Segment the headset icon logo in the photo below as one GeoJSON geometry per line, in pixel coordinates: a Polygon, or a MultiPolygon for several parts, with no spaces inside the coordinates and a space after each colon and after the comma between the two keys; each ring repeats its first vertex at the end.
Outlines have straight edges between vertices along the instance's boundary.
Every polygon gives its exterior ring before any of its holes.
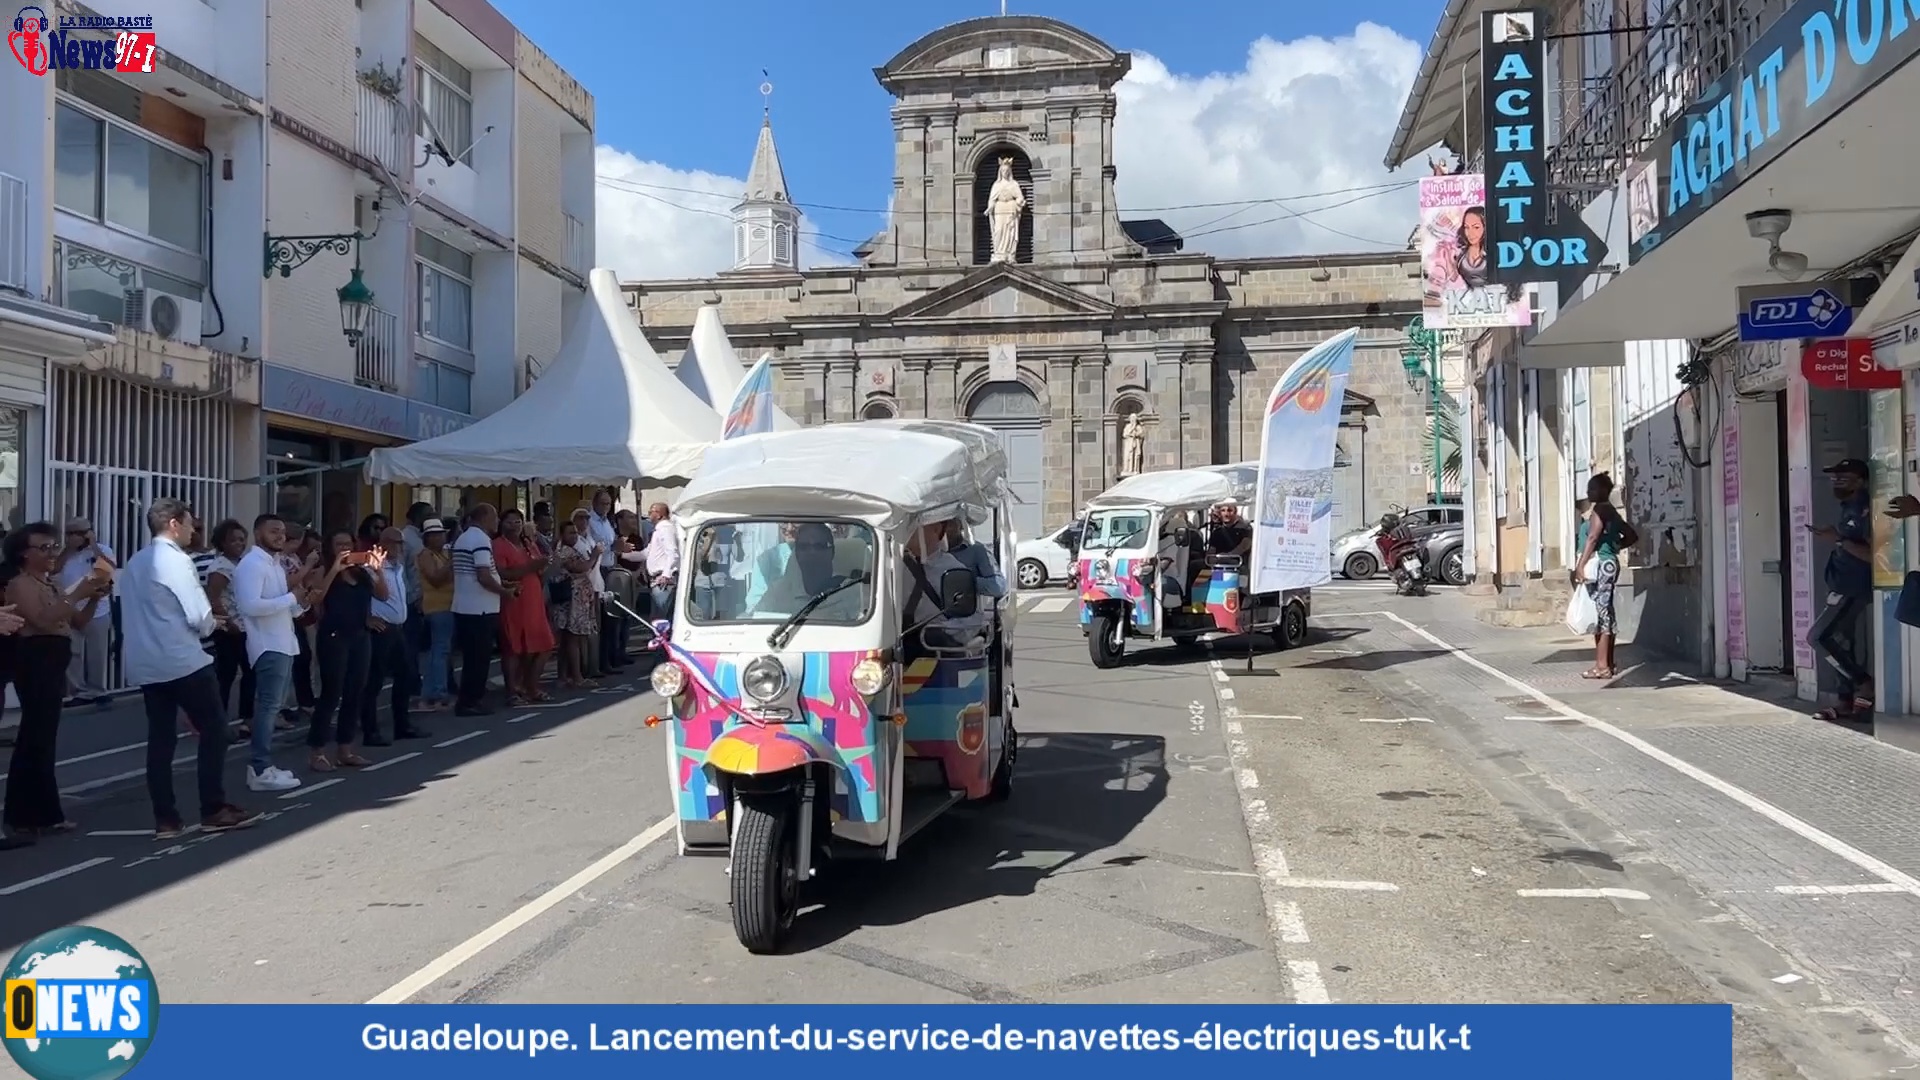
{"type": "Polygon", "coordinates": [[[21,8],[13,23],[8,37],[9,49],[26,70],[37,76],[44,76],[50,68],[51,58],[49,49],[43,38],[51,29],[51,23],[45,12],[37,7],[29,6],[21,8]]]}

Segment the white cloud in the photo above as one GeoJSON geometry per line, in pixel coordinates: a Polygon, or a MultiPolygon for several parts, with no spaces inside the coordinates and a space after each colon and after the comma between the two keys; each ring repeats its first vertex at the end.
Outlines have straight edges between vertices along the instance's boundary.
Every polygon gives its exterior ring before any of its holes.
{"type": "MultiPolygon", "coordinates": [[[[1135,51],[1132,73],[1120,84],[1115,134],[1118,195],[1128,217],[1160,217],[1189,237],[1187,250],[1239,255],[1361,250],[1373,246],[1355,237],[1400,247],[1416,223],[1416,201],[1411,188],[1379,194],[1361,191],[1274,203],[1175,210],[1162,208],[1313,195],[1392,182],[1380,164],[1421,57],[1421,46],[1389,29],[1363,22],[1347,37],[1253,42],[1241,71],[1200,76],[1176,75],[1150,54],[1135,51]],[[1309,219],[1352,236],[1317,228],[1309,219]]],[[[745,187],[743,179],[670,167],[604,145],[597,149],[598,262],[628,280],[706,276],[732,265],[732,236],[728,211],[745,187]]],[[[839,262],[839,258],[811,243],[802,245],[803,263],[839,262]]],[[[876,178],[865,190],[882,191],[885,178],[876,178]]],[[[882,227],[879,214],[861,236],[882,227]]],[[[1411,181],[1413,170],[1391,180],[1411,181]]]]}
{"type": "Polygon", "coordinates": [[[1159,217],[1190,238],[1186,250],[1241,255],[1363,250],[1373,245],[1306,223],[1311,221],[1395,247],[1402,246],[1417,221],[1417,200],[1411,188],[1335,205],[1370,193],[1361,191],[1274,204],[1169,210],[1157,208],[1310,195],[1414,179],[1417,171],[1391,178],[1381,164],[1423,52],[1419,45],[1387,28],[1362,22],[1351,35],[1331,40],[1314,36],[1281,43],[1263,37],[1251,46],[1242,71],[1194,77],[1173,74],[1156,58],[1136,51],[1131,73],[1117,88],[1119,99],[1115,128],[1117,193],[1127,216],[1159,217]],[[1299,221],[1286,215],[1317,206],[1331,207],[1299,221]]]}

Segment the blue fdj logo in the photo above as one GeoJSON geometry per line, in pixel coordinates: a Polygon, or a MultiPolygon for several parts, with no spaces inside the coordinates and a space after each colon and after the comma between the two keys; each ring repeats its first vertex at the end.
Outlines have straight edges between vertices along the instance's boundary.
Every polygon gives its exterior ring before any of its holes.
{"type": "Polygon", "coordinates": [[[123,939],[92,927],[67,927],[44,934],[21,947],[4,969],[4,1037],[9,1055],[32,1080],[117,1080],[141,1060],[151,1043],[160,1004],[156,985],[146,961],[123,939]]]}
{"type": "Polygon", "coordinates": [[[1755,326],[1778,326],[1804,323],[1823,331],[1832,325],[1845,310],[1845,305],[1831,293],[1824,289],[1820,289],[1805,297],[1784,297],[1752,301],[1749,306],[1749,318],[1755,326]]]}

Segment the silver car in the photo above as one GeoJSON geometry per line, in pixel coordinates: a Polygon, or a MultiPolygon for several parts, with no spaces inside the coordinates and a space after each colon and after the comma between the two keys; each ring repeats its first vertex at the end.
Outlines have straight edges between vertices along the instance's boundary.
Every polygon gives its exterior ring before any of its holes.
{"type": "MultiPolygon", "coordinates": [[[[1366,580],[1378,573],[1380,566],[1379,551],[1374,541],[1377,524],[1370,524],[1345,533],[1334,539],[1331,545],[1331,572],[1355,580],[1366,580]]],[[[1450,524],[1457,525],[1463,521],[1463,509],[1457,504],[1429,504],[1405,510],[1400,516],[1417,532],[1428,531],[1450,524]]]]}

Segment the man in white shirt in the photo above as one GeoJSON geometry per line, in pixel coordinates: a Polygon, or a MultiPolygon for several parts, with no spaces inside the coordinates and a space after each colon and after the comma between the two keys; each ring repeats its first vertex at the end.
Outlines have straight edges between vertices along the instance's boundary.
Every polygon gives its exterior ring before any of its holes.
{"type": "Polygon", "coordinates": [[[455,639],[462,661],[455,710],[456,716],[482,716],[492,712],[483,702],[497,640],[501,602],[518,584],[503,583],[498,575],[491,544],[498,527],[498,512],[489,504],[473,506],[468,516],[469,525],[455,542],[452,551],[453,594],[452,608],[455,618],[455,639]]]}
{"type": "Polygon", "coordinates": [[[946,524],[933,524],[916,531],[909,542],[901,573],[901,587],[906,600],[902,630],[917,638],[919,626],[930,623],[967,625],[971,620],[946,620],[939,592],[944,575],[952,569],[969,569],[946,548],[946,524]]]}
{"type": "Polygon", "coordinates": [[[677,526],[671,519],[668,505],[657,501],[649,509],[649,519],[655,524],[645,550],[645,568],[651,593],[652,606],[650,617],[656,621],[663,620],[672,621],[675,587],[680,560],[680,547],[677,526]]]}
{"type": "MultiPolygon", "coordinates": [[[[89,702],[99,705],[107,703],[105,684],[112,637],[112,619],[96,617],[73,635],[73,651],[68,670],[70,699],[65,704],[69,708],[89,702]]],[[[97,540],[92,523],[86,518],[74,518],[67,523],[65,544],[56,565],[56,581],[63,594],[70,594],[92,574],[99,559],[117,567],[117,559],[111,547],[97,540]]]]}
{"type": "Polygon", "coordinates": [[[410,606],[408,613],[407,635],[415,653],[416,669],[420,654],[427,652],[429,641],[425,629],[426,622],[419,606],[423,592],[417,564],[418,555],[426,548],[421,526],[434,512],[433,506],[425,502],[415,502],[407,510],[405,527],[401,530],[404,544],[401,561],[405,588],[410,606]]]}
{"type": "MultiPolygon", "coordinates": [[[[148,724],[147,783],[156,821],[156,838],[175,837],[184,831],[174,795],[172,772],[178,737],[177,718],[183,713],[198,735],[197,769],[202,831],[216,832],[252,825],[260,817],[226,801],[223,779],[228,721],[211,658],[201,647],[201,639],[219,625],[183,545],[193,535],[194,517],[179,499],[155,499],[146,516],[153,540],[130,561],[120,581],[124,671],[127,681],[141,688],[148,724]]],[[[255,727],[272,730],[264,720],[255,727]]]]}
{"type": "Polygon", "coordinates": [[[363,692],[361,717],[366,731],[363,746],[386,746],[393,740],[415,740],[429,737],[431,733],[412,725],[409,704],[418,663],[408,635],[411,608],[420,622],[418,598],[407,591],[406,570],[397,564],[405,561],[405,542],[402,530],[389,527],[378,538],[388,558],[378,571],[386,579],[386,598],[376,593],[370,604],[371,662],[363,692]],[[378,732],[378,700],[380,691],[390,678],[392,685],[391,695],[392,735],[390,740],[378,732]]]}
{"type": "Polygon", "coordinates": [[[317,573],[318,555],[289,574],[284,559],[288,543],[285,522],[275,514],[262,514],[254,520],[254,544],[235,567],[232,585],[235,607],[245,627],[245,647],[255,678],[254,722],[251,733],[247,781],[250,791],[284,791],[298,786],[302,782],[290,772],[272,764],[272,723],[286,700],[300,649],[295,620],[317,596],[308,584],[317,573]]]}
{"type": "Polygon", "coordinates": [[[613,509],[614,500],[610,492],[603,488],[595,491],[592,500],[592,510],[586,525],[588,538],[591,543],[601,545],[604,553],[601,557],[600,564],[603,575],[616,567],[616,532],[613,509]]]}

